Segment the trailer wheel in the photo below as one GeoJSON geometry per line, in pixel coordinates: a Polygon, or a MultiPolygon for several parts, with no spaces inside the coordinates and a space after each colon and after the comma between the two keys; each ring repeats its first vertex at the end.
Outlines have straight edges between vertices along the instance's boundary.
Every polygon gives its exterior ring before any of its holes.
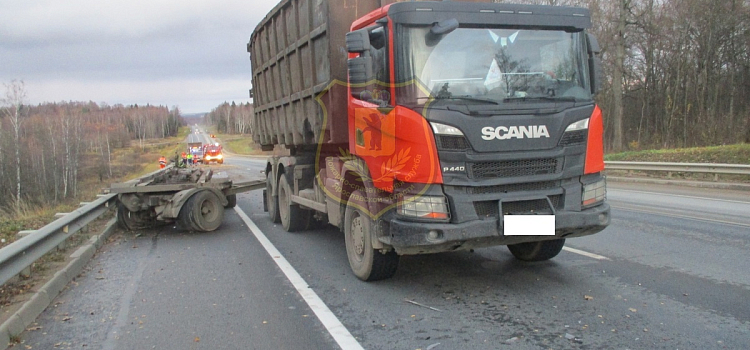
{"type": "Polygon", "coordinates": [[[156,226],[158,222],[153,218],[152,219],[151,214],[148,210],[142,211],[132,212],[119,202],[118,204],[117,217],[117,221],[120,227],[128,231],[150,228],[156,226]]]}
{"type": "Polygon", "coordinates": [[[279,223],[281,222],[279,213],[278,196],[273,195],[272,187],[272,174],[268,174],[266,181],[266,192],[265,190],[267,208],[270,218],[273,223],[279,223]]]}
{"type": "Polygon", "coordinates": [[[518,259],[524,261],[541,261],[548,260],[558,255],[562,249],[565,243],[565,239],[556,239],[552,240],[514,244],[508,245],[508,248],[513,255],[518,259]]]}
{"type": "Polygon", "coordinates": [[[236,194],[232,194],[227,196],[226,197],[228,202],[226,206],[223,207],[225,208],[233,208],[236,206],[237,202],[237,198],[236,194]]]}
{"type": "Polygon", "coordinates": [[[299,205],[294,204],[291,200],[292,190],[285,176],[281,176],[279,184],[278,206],[281,223],[283,228],[288,232],[294,232],[303,230],[307,228],[312,212],[309,210],[302,209],[299,205]]]}
{"type": "Polygon", "coordinates": [[[208,232],[216,230],[221,224],[223,218],[224,208],[216,194],[208,190],[202,190],[192,195],[181,209],[179,219],[182,226],[191,228],[196,231],[208,232]]]}
{"type": "MultiPolygon", "coordinates": [[[[393,251],[384,254],[377,250],[372,248],[372,235],[375,234],[375,226],[368,214],[359,209],[354,207],[352,201],[348,201],[345,213],[344,230],[347,254],[351,269],[358,278],[364,281],[373,281],[385,279],[392,277],[398,268],[399,256],[393,251]]],[[[364,196],[360,191],[354,191],[350,198],[353,198],[355,195],[364,196]]]]}

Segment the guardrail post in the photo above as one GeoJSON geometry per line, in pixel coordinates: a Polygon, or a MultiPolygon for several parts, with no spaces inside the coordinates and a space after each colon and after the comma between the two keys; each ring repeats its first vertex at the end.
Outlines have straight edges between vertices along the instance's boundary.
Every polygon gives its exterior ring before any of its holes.
{"type": "Polygon", "coordinates": [[[31,267],[29,266],[25,268],[19,273],[19,277],[20,277],[23,279],[27,279],[31,277],[31,267]]]}
{"type": "Polygon", "coordinates": [[[719,175],[720,174],[716,173],[714,175],[714,182],[718,182],[719,180],[719,175]]]}

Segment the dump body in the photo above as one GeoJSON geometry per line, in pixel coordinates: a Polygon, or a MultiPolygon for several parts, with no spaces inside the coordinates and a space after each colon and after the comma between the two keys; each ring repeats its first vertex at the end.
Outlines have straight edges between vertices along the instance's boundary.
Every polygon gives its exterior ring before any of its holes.
{"type": "Polygon", "coordinates": [[[327,126],[323,126],[323,114],[315,98],[334,79],[346,82],[347,78],[346,63],[347,57],[344,47],[344,38],[352,22],[380,6],[380,0],[355,0],[343,2],[336,0],[286,0],[277,5],[256,28],[247,49],[251,54],[254,100],[253,139],[266,149],[277,143],[292,146],[317,144],[324,129],[323,143],[344,143],[348,141],[346,122],[346,100],[331,104],[342,109],[330,111],[327,126]]]}
{"type": "MultiPolygon", "coordinates": [[[[327,119],[315,98],[334,81],[347,83],[347,54],[345,46],[345,36],[354,21],[383,6],[398,1],[386,0],[283,0],[271,11],[255,29],[247,46],[252,66],[254,116],[253,121],[253,140],[266,150],[272,149],[273,145],[282,144],[290,147],[301,146],[313,146],[321,142],[325,144],[348,144],[347,100],[345,96],[330,94],[326,97],[334,100],[324,102],[333,109],[326,111],[327,119]]],[[[471,2],[492,2],[487,0],[471,2]]]]}

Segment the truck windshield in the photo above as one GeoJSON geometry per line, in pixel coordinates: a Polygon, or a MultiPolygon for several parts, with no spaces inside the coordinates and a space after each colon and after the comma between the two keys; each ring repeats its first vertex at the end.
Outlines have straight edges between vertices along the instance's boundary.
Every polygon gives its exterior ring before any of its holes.
{"type": "Polygon", "coordinates": [[[571,33],[559,30],[498,29],[476,28],[459,28],[440,37],[430,33],[430,27],[413,27],[401,26],[400,31],[400,50],[399,81],[408,82],[415,78],[428,92],[419,94],[416,104],[423,104],[431,100],[449,100],[453,103],[498,105],[523,103],[531,101],[538,103],[565,101],[591,101],[591,95],[583,32],[571,33]]]}

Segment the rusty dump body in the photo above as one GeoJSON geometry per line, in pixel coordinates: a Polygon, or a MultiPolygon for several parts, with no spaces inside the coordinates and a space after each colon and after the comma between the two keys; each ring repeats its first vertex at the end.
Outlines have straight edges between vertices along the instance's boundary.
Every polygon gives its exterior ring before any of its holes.
{"type": "MultiPolygon", "coordinates": [[[[398,1],[384,0],[283,0],[268,14],[255,29],[247,46],[251,59],[254,100],[253,139],[265,150],[271,150],[276,143],[291,146],[312,146],[321,141],[326,144],[347,144],[349,140],[347,124],[347,105],[346,96],[331,94],[325,96],[332,100],[325,103],[333,109],[328,111],[327,125],[323,125],[323,110],[314,99],[334,81],[347,82],[347,53],[345,47],[345,36],[354,21],[379,8],[398,1]]],[[[475,0],[467,2],[491,2],[491,0],[475,0]]]]}

